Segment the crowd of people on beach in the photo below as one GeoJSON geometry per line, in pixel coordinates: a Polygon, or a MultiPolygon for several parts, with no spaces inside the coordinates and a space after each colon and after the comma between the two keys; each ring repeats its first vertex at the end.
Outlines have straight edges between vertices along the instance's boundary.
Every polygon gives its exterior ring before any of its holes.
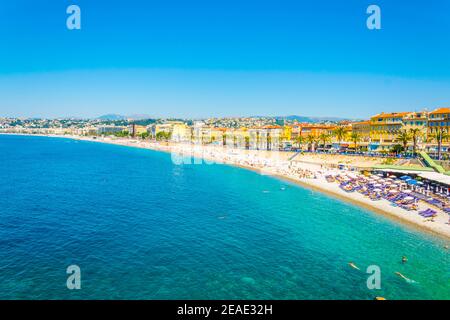
{"type": "MultiPolygon", "coordinates": [[[[423,186],[423,182],[418,182],[406,175],[399,177],[395,175],[383,173],[365,175],[352,172],[348,172],[335,175],[330,174],[326,175],[326,180],[331,183],[335,182],[339,183],[340,188],[348,193],[357,192],[365,196],[373,201],[386,200],[390,202],[392,206],[396,206],[408,211],[414,211],[428,221],[433,221],[439,212],[450,213],[450,195],[439,192],[430,192],[430,189],[423,193],[424,187],[414,187],[419,183],[423,186]],[[428,208],[419,211],[419,203],[429,206],[428,208]]],[[[450,218],[448,223],[450,225],[450,218]]]]}

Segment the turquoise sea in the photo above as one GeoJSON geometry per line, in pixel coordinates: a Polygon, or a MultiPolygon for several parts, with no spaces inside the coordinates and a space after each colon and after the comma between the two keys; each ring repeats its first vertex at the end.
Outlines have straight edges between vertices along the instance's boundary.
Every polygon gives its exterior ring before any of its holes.
{"type": "Polygon", "coordinates": [[[376,295],[390,299],[450,299],[450,251],[443,248],[448,242],[355,206],[275,178],[227,165],[174,165],[169,154],[134,148],[57,138],[10,136],[0,136],[0,299],[373,299],[376,295]],[[81,290],[68,290],[66,286],[66,268],[73,263],[81,267],[81,290]],[[370,264],[381,267],[381,290],[369,290],[366,285],[368,275],[365,271],[370,264]],[[394,272],[400,272],[415,282],[408,282],[396,276],[394,272]],[[360,271],[348,267],[350,260],[360,267],[360,271]],[[400,263],[403,255],[409,257],[406,264],[400,263]]]}

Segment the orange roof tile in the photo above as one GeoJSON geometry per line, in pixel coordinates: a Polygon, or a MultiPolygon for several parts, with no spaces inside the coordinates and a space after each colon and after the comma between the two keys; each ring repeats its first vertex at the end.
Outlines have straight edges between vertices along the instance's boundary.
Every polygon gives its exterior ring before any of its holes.
{"type": "Polygon", "coordinates": [[[265,129],[280,129],[283,127],[276,125],[268,125],[263,127],[265,129]]]}
{"type": "Polygon", "coordinates": [[[431,114],[441,114],[450,113],[450,108],[439,108],[435,110],[431,112],[429,113],[431,114]]]}
{"type": "Polygon", "coordinates": [[[383,112],[381,113],[371,117],[372,118],[387,118],[398,117],[402,117],[412,112],[402,112],[384,113],[383,112]]]}
{"type": "Polygon", "coordinates": [[[366,121],[355,122],[351,124],[353,125],[362,124],[360,125],[366,124],[370,124],[370,121],[368,120],[364,120],[366,121]]]}

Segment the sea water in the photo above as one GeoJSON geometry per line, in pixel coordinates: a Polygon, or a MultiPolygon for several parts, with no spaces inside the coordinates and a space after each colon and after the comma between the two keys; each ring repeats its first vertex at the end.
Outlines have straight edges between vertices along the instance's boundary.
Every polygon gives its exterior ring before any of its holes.
{"type": "Polygon", "coordinates": [[[0,298],[5,299],[372,299],[377,296],[393,299],[450,299],[450,253],[444,247],[448,242],[370,211],[272,177],[261,175],[256,172],[221,164],[173,164],[170,154],[143,149],[57,138],[0,135],[0,298]],[[66,285],[67,277],[66,268],[75,264],[81,269],[81,290],[69,290],[66,285]],[[381,269],[381,289],[368,289],[366,268],[375,265],[381,269]],[[394,273],[398,271],[415,282],[407,282],[394,273]],[[351,261],[361,269],[357,270],[347,265],[351,261]],[[409,259],[407,263],[400,262],[403,255],[409,259]]]}

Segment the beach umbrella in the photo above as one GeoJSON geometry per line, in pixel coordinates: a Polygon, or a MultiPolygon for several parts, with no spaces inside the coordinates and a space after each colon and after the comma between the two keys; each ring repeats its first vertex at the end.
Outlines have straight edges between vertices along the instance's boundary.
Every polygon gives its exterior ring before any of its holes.
{"type": "Polygon", "coordinates": [[[378,189],[373,189],[373,192],[380,192],[383,190],[376,188],[378,189]]]}
{"type": "Polygon", "coordinates": [[[407,180],[411,179],[411,177],[405,175],[399,178],[402,180],[407,180]]]}
{"type": "Polygon", "coordinates": [[[380,174],[376,174],[378,175],[376,176],[383,177],[383,174],[379,173],[380,174]]]}
{"type": "Polygon", "coordinates": [[[424,183],[420,181],[417,181],[418,186],[419,185],[423,185],[424,183]]]}
{"type": "Polygon", "coordinates": [[[388,192],[390,193],[397,193],[400,191],[396,190],[393,189],[388,192]]]}
{"type": "Polygon", "coordinates": [[[405,196],[404,200],[413,200],[414,198],[410,196],[406,197],[405,196]]]}
{"type": "Polygon", "coordinates": [[[412,192],[410,191],[412,190],[404,190],[403,193],[407,193],[407,194],[412,192]]]}
{"type": "Polygon", "coordinates": [[[417,181],[413,179],[409,179],[411,180],[406,180],[406,183],[410,185],[416,185],[417,183],[417,181]]]}

